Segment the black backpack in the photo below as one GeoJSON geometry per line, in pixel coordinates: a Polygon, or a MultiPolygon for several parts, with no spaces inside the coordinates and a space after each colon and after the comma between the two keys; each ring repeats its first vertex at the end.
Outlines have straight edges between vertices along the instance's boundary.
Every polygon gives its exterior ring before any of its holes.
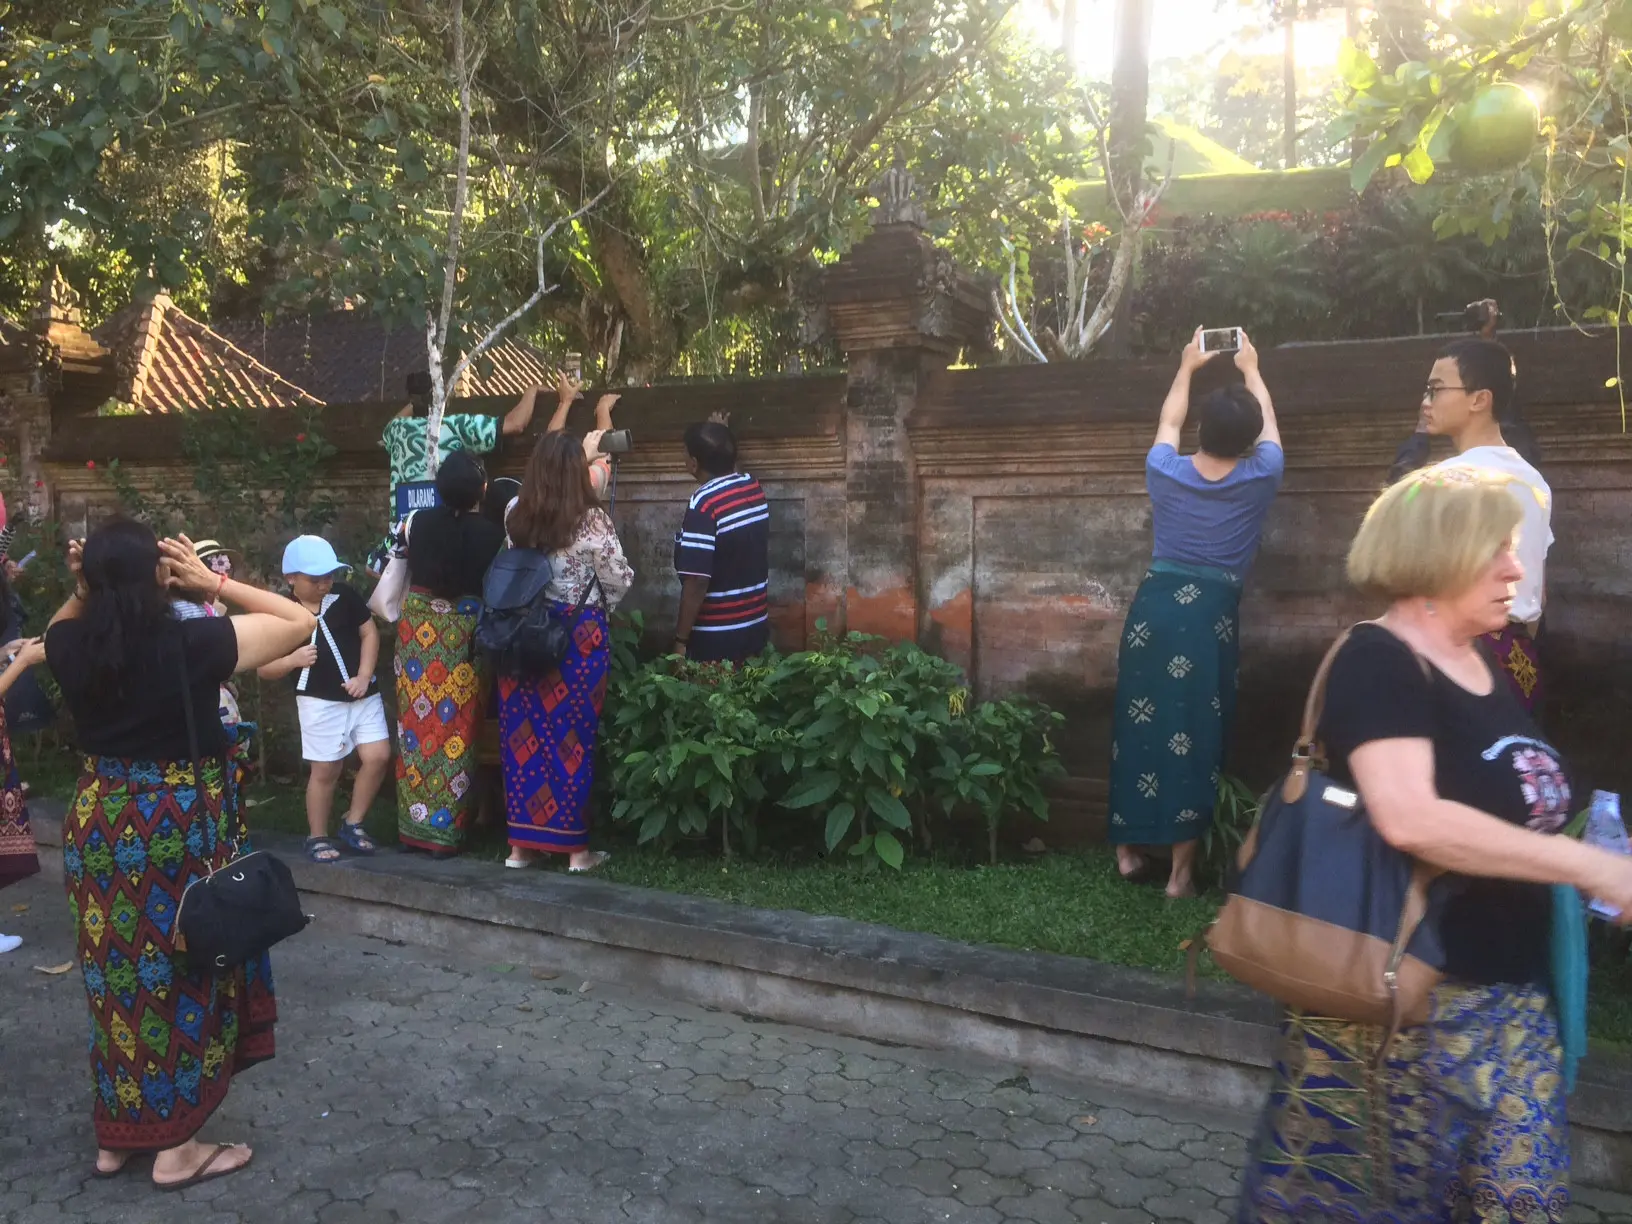
{"type": "Polygon", "coordinates": [[[551,669],[537,670],[545,662],[546,646],[554,620],[544,595],[553,574],[547,554],[531,548],[508,547],[496,554],[483,582],[483,604],[475,631],[475,646],[487,657],[497,675],[519,679],[538,678],[551,669]]]}

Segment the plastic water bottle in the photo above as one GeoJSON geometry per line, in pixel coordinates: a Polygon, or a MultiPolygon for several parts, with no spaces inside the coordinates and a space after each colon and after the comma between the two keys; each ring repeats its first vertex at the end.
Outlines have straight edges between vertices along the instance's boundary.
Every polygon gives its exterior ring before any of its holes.
{"type": "MultiPolygon", "coordinates": [[[[1620,812],[1619,796],[1615,793],[1599,790],[1594,792],[1583,840],[1589,844],[1624,855],[1632,854],[1632,844],[1620,812]]],[[[1594,898],[1588,907],[1593,913],[1610,920],[1618,919],[1619,911],[1594,898]]]]}

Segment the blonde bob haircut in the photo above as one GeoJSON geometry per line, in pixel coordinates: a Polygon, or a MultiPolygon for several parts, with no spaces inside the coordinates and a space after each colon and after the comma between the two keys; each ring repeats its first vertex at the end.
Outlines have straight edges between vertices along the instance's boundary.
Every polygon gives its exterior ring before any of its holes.
{"type": "Polygon", "coordinates": [[[1362,592],[1391,599],[1447,597],[1466,591],[1512,538],[1522,518],[1522,507],[1510,476],[1484,469],[1453,468],[1416,471],[1384,491],[1370,507],[1348,553],[1347,572],[1350,582],[1362,592]]]}

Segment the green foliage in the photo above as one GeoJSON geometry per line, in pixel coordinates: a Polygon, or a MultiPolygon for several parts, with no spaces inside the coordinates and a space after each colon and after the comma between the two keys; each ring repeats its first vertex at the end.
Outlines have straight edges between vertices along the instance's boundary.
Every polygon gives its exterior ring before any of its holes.
{"type": "Polygon", "coordinates": [[[1021,810],[1046,819],[1045,783],[1062,771],[1046,732],[1060,717],[1030,702],[987,702],[970,711],[961,675],[954,666],[907,643],[872,654],[877,642],[857,634],[837,641],[822,635],[809,650],[736,668],[663,659],[619,676],[612,685],[603,740],[613,781],[615,821],[637,825],[641,842],[706,838],[716,829],[728,857],[734,835],[752,851],[759,843],[761,820],[773,818],[815,835],[828,855],[843,852],[865,864],[901,867],[915,832],[928,848],[931,818],[971,810],[985,821],[995,861],[997,829],[1006,815],[1021,810]]]}
{"type": "MultiPolygon", "coordinates": [[[[1053,213],[1054,187],[1094,154],[1062,60],[1027,47],[1009,22],[1010,0],[886,0],[866,6],[723,6],[704,0],[611,0],[593,13],[523,1],[462,6],[472,60],[470,191],[455,312],[455,352],[525,298],[536,285],[536,236],[548,222],[601,197],[583,223],[562,227],[544,255],[549,280],[563,287],[527,325],[595,358],[609,356],[616,335],[626,377],[776,368],[799,349],[793,301],[797,280],[847,246],[866,219],[869,187],[899,153],[917,174],[951,249],[964,256],[992,248],[1009,217],[1053,213]]],[[[0,114],[0,258],[23,272],[70,242],[88,243],[127,280],[148,270],[166,287],[239,282],[225,297],[237,311],[350,298],[396,319],[417,319],[440,294],[460,113],[449,39],[451,5],[379,4],[371,0],[280,0],[250,5],[175,0],[68,5],[65,21],[5,29],[8,86],[0,114]],[[167,185],[172,171],[186,172],[186,190],[167,185]]]]}
{"type": "Polygon", "coordinates": [[[265,413],[229,406],[182,416],[182,451],[191,486],[167,487],[150,493],[138,487],[117,459],[107,469],[125,512],[151,525],[160,535],[183,533],[194,539],[214,538],[243,557],[250,572],[271,580],[279,579],[283,546],[298,533],[322,534],[338,518],[339,506],[323,481],[322,465],[336,450],[319,433],[316,409],[289,409],[272,422],[265,413]]]}
{"type": "Polygon", "coordinates": [[[1537,225],[1546,261],[1544,272],[1560,321],[1625,321],[1629,300],[1625,275],[1625,246],[1632,215],[1628,200],[1632,83],[1622,0],[1588,0],[1577,5],[1546,0],[1527,6],[1476,6],[1458,10],[1442,24],[1432,51],[1389,72],[1361,49],[1346,47],[1341,68],[1350,93],[1343,125],[1367,146],[1351,171],[1357,188],[1394,165],[1416,183],[1445,182],[1434,229],[1440,237],[1470,236],[1489,246],[1537,225]],[[1524,86],[1541,104],[1541,141],[1534,155],[1510,168],[1457,162],[1478,162],[1493,125],[1503,126],[1512,107],[1498,105],[1495,117],[1484,112],[1502,93],[1496,86],[1524,86]],[[1571,301],[1560,264],[1568,254],[1599,261],[1607,275],[1588,279],[1589,300],[1571,301]]]}
{"type": "Polygon", "coordinates": [[[1199,849],[1202,874],[1215,887],[1223,887],[1235,868],[1241,846],[1260,814],[1260,798],[1239,778],[1226,774],[1219,777],[1213,820],[1202,837],[1199,849]]]}

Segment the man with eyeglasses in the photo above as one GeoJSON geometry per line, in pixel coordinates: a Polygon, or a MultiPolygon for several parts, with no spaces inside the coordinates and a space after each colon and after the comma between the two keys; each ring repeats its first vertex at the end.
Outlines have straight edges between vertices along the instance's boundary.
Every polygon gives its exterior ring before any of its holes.
{"type": "Polygon", "coordinates": [[[1393,481],[1426,464],[1430,436],[1448,436],[1457,453],[1434,466],[1441,469],[1468,468],[1496,471],[1509,477],[1523,511],[1515,548],[1525,574],[1515,589],[1507,629],[1486,636],[1486,645],[1526,709],[1534,713],[1540,708],[1541,678],[1535,641],[1545,602],[1545,558],[1554,539],[1550,523],[1552,500],[1550,487],[1535,466],[1536,448],[1527,426],[1517,415],[1514,404],[1516,373],[1512,356],[1505,346],[1482,335],[1455,340],[1440,351],[1424,389],[1418,431],[1402,449],[1389,476],[1393,481]]]}

